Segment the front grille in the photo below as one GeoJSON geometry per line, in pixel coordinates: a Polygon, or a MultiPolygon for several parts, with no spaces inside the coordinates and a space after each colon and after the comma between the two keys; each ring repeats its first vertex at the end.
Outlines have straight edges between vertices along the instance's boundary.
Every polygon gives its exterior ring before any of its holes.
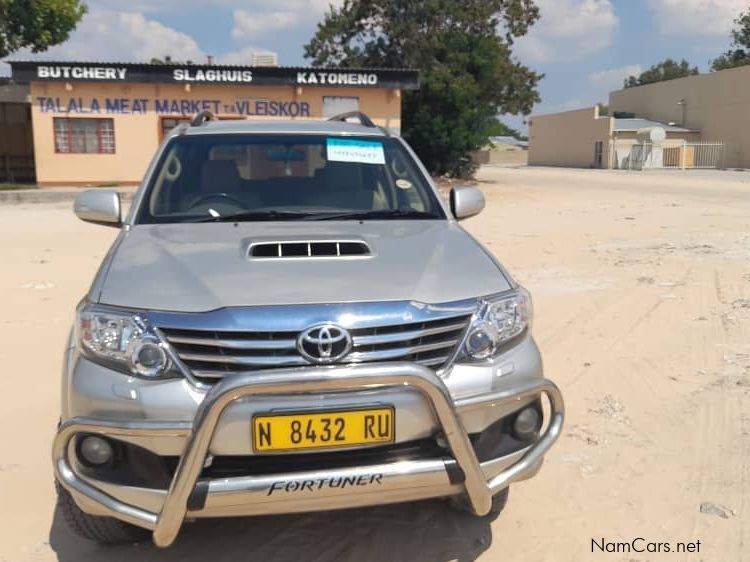
{"type": "MultiPolygon", "coordinates": [[[[193,371],[194,375],[205,382],[212,382],[232,373],[245,372],[261,369],[311,365],[296,349],[299,332],[289,331],[211,331],[162,328],[162,332],[185,364],[193,371]]],[[[445,364],[460,341],[470,319],[470,314],[414,323],[351,329],[352,345],[351,352],[341,360],[341,364],[402,360],[415,362],[436,369],[445,364]]]]}

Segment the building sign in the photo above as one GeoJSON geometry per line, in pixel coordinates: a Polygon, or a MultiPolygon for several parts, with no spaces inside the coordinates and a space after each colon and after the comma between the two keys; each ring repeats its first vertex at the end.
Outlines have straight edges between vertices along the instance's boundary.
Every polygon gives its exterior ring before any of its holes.
{"type": "Polygon", "coordinates": [[[236,84],[270,86],[300,86],[416,89],[418,85],[418,73],[414,70],[384,69],[336,69],[293,67],[251,67],[204,65],[178,65],[117,63],[94,63],[10,61],[13,79],[18,83],[27,83],[35,81],[150,83],[179,83],[236,84]]]}
{"type": "Polygon", "coordinates": [[[243,82],[248,83],[253,81],[253,74],[252,70],[233,70],[201,69],[193,70],[189,68],[175,68],[172,73],[172,77],[174,81],[183,82],[215,82],[224,83],[243,82]]]}
{"type": "Polygon", "coordinates": [[[238,99],[231,101],[216,99],[140,98],[119,97],[115,98],[103,97],[59,97],[37,96],[34,101],[41,113],[47,113],[73,115],[139,115],[153,112],[160,115],[179,115],[192,116],[202,111],[208,110],[218,115],[260,116],[279,117],[310,117],[310,103],[296,100],[238,99]]]}
{"type": "Polygon", "coordinates": [[[307,72],[297,72],[297,84],[312,85],[330,85],[361,86],[378,86],[378,76],[376,73],[358,72],[343,72],[321,71],[311,71],[307,72]]]}
{"type": "Polygon", "coordinates": [[[51,79],[68,80],[94,80],[125,81],[127,74],[127,68],[119,68],[92,66],[55,66],[39,65],[36,70],[36,78],[43,80],[51,79]]]}

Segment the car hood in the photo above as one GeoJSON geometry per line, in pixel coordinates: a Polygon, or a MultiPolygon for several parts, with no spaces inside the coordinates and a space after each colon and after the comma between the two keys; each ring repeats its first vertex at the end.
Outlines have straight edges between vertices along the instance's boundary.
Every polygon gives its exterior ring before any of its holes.
{"type": "Polygon", "coordinates": [[[447,221],[388,221],[261,222],[136,225],[122,234],[99,281],[98,301],[104,304],[146,309],[191,312],[238,306],[388,301],[449,302],[508,290],[510,285],[498,266],[482,247],[457,224],[447,221]],[[313,241],[362,240],[371,248],[370,257],[291,258],[267,259],[248,257],[249,244],[270,241],[313,241]]]}

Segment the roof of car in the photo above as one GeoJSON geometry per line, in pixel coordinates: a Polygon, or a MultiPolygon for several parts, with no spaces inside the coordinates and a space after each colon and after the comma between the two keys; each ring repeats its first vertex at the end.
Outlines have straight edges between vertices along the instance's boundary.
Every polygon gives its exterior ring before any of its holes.
{"type": "Polygon", "coordinates": [[[254,120],[233,119],[211,121],[195,126],[188,126],[182,134],[190,135],[213,134],[267,133],[347,135],[387,136],[387,132],[378,127],[367,126],[356,123],[337,121],[315,120],[254,120]]]}

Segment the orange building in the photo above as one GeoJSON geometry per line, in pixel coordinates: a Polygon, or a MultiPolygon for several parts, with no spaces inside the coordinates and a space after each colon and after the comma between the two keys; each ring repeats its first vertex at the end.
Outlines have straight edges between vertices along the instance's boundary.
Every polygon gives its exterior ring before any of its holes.
{"type": "Polygon", "coordinates": [[[386,69],[336,69],[297,67],[248,67],[200,65],[16,61],[11,63],[13,82],[29,85],[36,175],[39,186],[82,185],[126,185],[139,183],[153,155],[166,132],[203,110],[210,110],[220,118],[245,119],[321,119],[346,111],[361,110],[380,125],[399,131],[401,120],[401,90],[418,88],[418,73],[412,70],[386,69]]]}

